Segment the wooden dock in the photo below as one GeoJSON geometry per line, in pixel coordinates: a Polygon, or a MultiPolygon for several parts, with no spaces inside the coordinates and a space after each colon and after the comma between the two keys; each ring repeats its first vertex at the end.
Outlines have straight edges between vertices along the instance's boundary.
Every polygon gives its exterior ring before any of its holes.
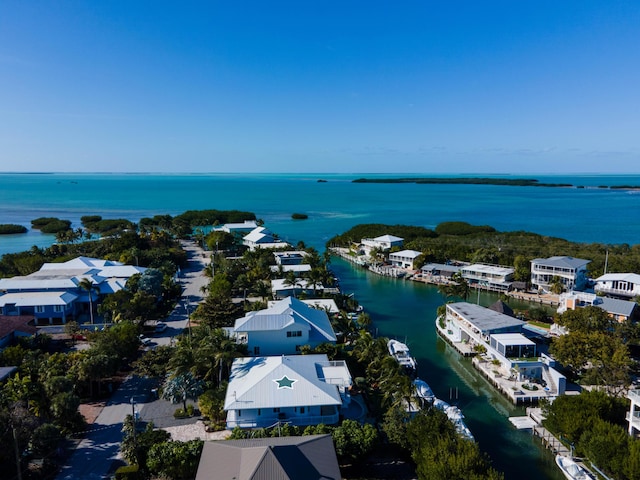
{"type": "Polygon", "coordinates": [[[559,454],[564,456],[571,457],[571,453],[570,449],[565,446],[543,426],[535,426],[533,429],[534,434],[539,437],[544,445],[551,450],[555,454],[559,454]]]}

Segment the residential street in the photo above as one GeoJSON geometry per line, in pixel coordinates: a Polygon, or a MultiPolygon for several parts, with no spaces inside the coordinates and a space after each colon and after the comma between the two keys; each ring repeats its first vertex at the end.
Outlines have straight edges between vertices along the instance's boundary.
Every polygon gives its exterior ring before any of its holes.
{"type": "MultiPolygon", "coordinates": [[[[153,379],[130,376],[120,386],[100,413],[59,474],[57,480],[82,480],[111,478],[113,463],[119,459],[119,445],[122,439],[122,423],[127,414],[131,414],[134,408],[139,413],[141,421],[155,420],[156,425],[167,426],[195,422],[196,419],[175,421],[171,415],[175,407],[163,400],[156,400],[152,392],[156,385],[153,379]]],[[[202,299],[201,287],[209,282],[202,271],[210,260],[203,250],[192,241],[181,241],[182,246],[188,253],[188,267],[180,272],[179,280],[183,287],[182,300],[166,320],[168,327],[163,333],[153,335],[151,345],[169,345],[172,338],[188,326],[187,307],[191,313],[202,299]]]]}

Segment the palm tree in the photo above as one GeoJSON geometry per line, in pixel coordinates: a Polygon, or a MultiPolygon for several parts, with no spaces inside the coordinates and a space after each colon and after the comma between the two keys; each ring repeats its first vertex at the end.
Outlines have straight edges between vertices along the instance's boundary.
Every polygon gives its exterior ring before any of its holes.
{"type": "Polygon", "coordinates": [[[90,309],[90,314],[91,324],[94,324],[93,303],[93,293],[94,291],[99,294],[100,290],[98,286],[94,284],[89,277],[84,277],[78,284],[79,288],[88,292],[89,301],[90,309]]]}

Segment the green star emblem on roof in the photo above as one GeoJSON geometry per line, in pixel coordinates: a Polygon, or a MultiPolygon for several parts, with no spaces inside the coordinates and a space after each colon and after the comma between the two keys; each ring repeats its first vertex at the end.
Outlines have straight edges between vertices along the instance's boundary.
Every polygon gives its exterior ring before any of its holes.
{"type": "Polygon", "coordinates": [[[293,389],[293,385],[297,380],[293,379],[289,379],[286,375],[281,378],[282,379],[276,380],[273,381],[278,384],[278,389],[285,388],[293,389]]]}

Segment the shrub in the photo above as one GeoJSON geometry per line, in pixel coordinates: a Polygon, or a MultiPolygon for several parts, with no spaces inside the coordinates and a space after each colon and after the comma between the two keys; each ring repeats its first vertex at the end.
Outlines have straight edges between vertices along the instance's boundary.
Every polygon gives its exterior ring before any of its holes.
{"type": "Polygon", "coordinates": [[[27,232],[27,228],[21,225],[13,224],[0,224],[0,234],[18,234],[25,233],[27,232]]]}
{"type": "Polygon", "coordinates": [[[115,480],[141,480],[143,477],[139,471],[139,467],[136,465],[129,465],[127,466],[123,466],[118,468],[115,473],[115,480]]]}

